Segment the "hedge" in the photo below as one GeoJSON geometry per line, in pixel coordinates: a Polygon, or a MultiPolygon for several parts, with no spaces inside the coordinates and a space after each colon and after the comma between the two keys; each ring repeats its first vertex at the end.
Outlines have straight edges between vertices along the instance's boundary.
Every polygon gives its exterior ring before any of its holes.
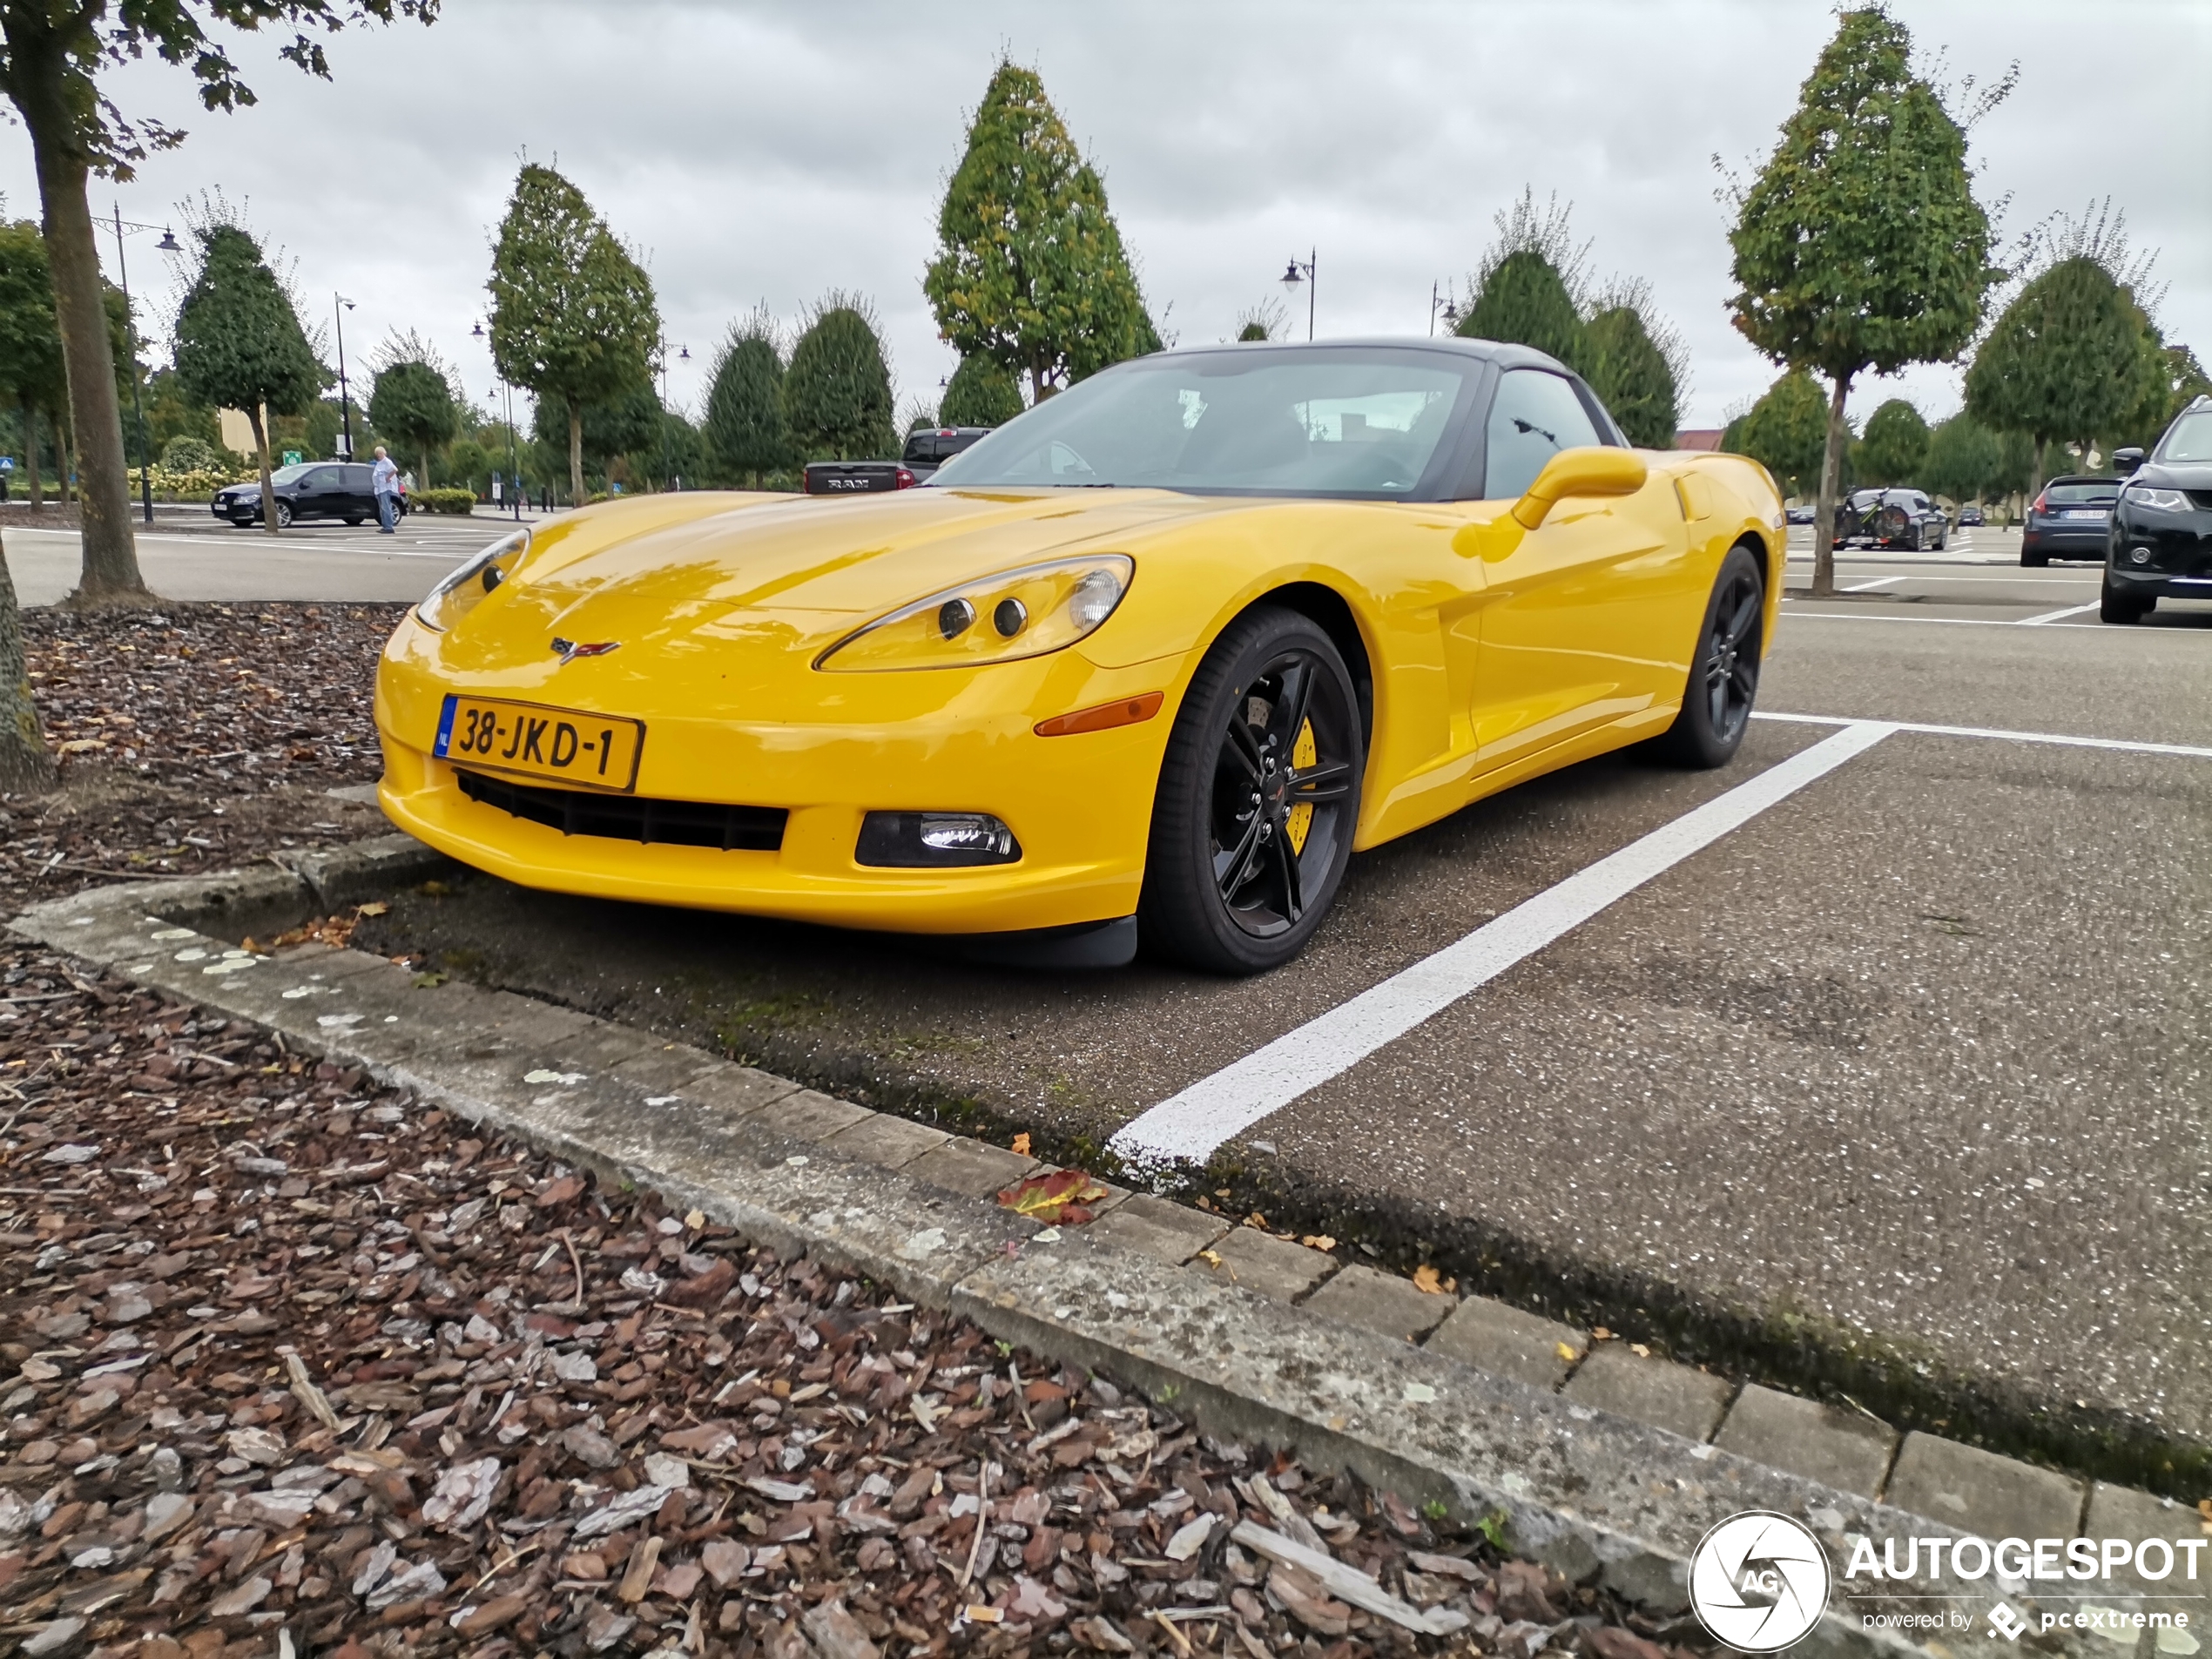
{"type": "Polygon", "coordinates": [[[467,489],[420,489],[410,492],[408,500],[410,510],[445,515],[465,516],[471,514],[477,500],[474,491],[467,489]]]}

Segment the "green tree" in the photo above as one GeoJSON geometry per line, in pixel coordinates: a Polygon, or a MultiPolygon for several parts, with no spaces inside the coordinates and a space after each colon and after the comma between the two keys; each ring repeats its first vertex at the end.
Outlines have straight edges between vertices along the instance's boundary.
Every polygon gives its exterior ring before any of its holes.
{"type": "Polygon", "coordinates": [[[566,411],[570,496],[575,502],[584,499],[583,410],[587,404],[607,405],[651,382],[659,348],[660,320],[651,280],[572,183],[549,166],[523,165],[496,239],[489,289],[492,299],[491,341],[494,361],[502,376],[566,411]]]}
{"type": "Polygon", "coordinates": [[[51,787],[56,777],[52,759],[44,744],[42,724],[30,687],[19,604],[3,550],[0,547],[0,791],[19,793],[38,792],[51,787]]]}
{"type": "Polygon", "coordinates": [[[1614,303],[1596,312],[1584,328],[1581,342],[1588,381],[1633,445],[1649,449],[1672,449],[1678,428],[1680,393],[1675,367],[1647,324],[1640,308],[1633,303],[1614,303]]]}
{"type": "MultiPolygon", "coordinates": [[[[151,448],[157,453],[165,453],[167,444],[176,437],[188,435],[219,451],[221,447],[220,422],[215,408],[192,400],[183,389],[173,368],[164,368],[149,375],[144,393],[151,448]]],[[[355,428],[358,435],[361,426],[357,415],[355,428]]]]}
{"type": "Polygon", "coordinates": [[[451,442],[461,429],[461,413],[446,375],[440,369],[417,358],[389,362],[376,373],[369,404],[369,418],[376,430],[421,456],[421,480],[427,488],[430,480],[433,452],[451,442]]]}
{"type": "Polygon", "coordinates": [[[1803,370],[1791,370],[1778,378],[1743,418],[1736,444],[1739,451],[1762,462],[1791,496],[1803,496],[1809,482],[1817,489],[1826,443],[1827,401],[1815,380],[1803,370]]]}
{"type": "Polygon", "coordinates": [[[259,452],[265,529],[273,536],[280,529],[271,481],[270,442],[263,414],[303,416],[330,378],[310,347],[289,296],[251,234],[233,225],[213,223],[195,233],[202,248],[200,267],[180,307],[175,328],[175,364],[182,388],[199,402],[242,410],[253,426],[259,452]]]}
{"type": "Polygon", "coordinates": [[[995,361],[981,354],[964,356],[948,381],[939,407],[939,417],[946,425],[995,427],[1005,424],[1024,411],[1019,385],[995,361]]]}
{"type": "Polygon", "coordinates": [[[962,355],[989,355],[1010,374],[1028,374],[1036,399],[1116,361],[1158,349],[1160,343],[1096,171],[1081,156],[1033,71],[1001,61],[970,125],[965,153],[948,184],[939,217],[940,249],[923,281],[941,333],[962,355]]]}
{"type": "MultiPolygon", "coordinates": [[[[615,463],[624,456],[651,457],[651,471],[658,473],[664,410],[657,395],[649,386],[637,386],[607,402],[587,404],[578,413],[577,438],[587,473],[610,479],[615,463]]],[[[569,442],[568,416],[564,408],[540,401],[533,433],[536,441],[557,455],[565,452],[569,442]]]]}
{"type": "Polygon", "coordinates": [[[746,480],[759,489],[764,475],[788,466],[792,444],[783,410],[784,365],[774,326],[763,307],[732,327],[713,365],[703,423],[703,443],[712,469],[728,481],[746,480]]]}
{"type": "Polygon", "coordinates": [[[1879,406],[1867,421],[1859,449],[1859,471],[1868,483],[1883,487],[1915,484],[1930,445],[1930,429],[1916,408],[1906,400],[1892,398],[1879,406]]]}
{"type": "Polygon", "coordinates": [[[1533,188],[1525,187],[1521,198],[1494,216],[1495,234],[1469,283],[1469,302],[1454,332],[1460,336],[1526,345],[1545,352],[1579,372],[1586,369],[1582,303],[1588,244],[1575,244],[1570,231],[1571,205],[1562,209],[1554,196],[1541,211],[1534,202],[1533,188]]]}
{"type": "Polygon", "coordinates": [[[0,398],[17,408],[23,430],[26,480],[33,509],[42,505],[43,488],[39,467],[38,417],[58,405],[66,395],[63,347],[56,314],[45,239],[35,223],[0,223],[0,398]]]}
{"type": "Polygon", "coordinates": [[[2098,259],[2086,254],[2060,260],[2027,282],[2000,317],[1966,371],[1966,405],[1986,425],[2027,435],[2034,443],[2037,482],[2047,477],[2048,448],[2054,442],[2078,443],[2085,462],[2096,438],[2119,429],[2157,392],[2160,367],[2145,344],[2148,322],[2129,293],[2098,259]]]}
{"type": "Polygon", "coordinates": [[[795,344],[782,391],[786,417],[796,443],[807,460],[891,458],[899,454],[893,394],[883,348],[873,320],[861,302],[833,293],[817,307],[813,320],[795,344]]]}
{"type": "MultiPolygon", "coordinates": [[[[1937,424],[1929,431],[1918,480],[1927,490],[1960,503],[1987,499],[1998,476],[2001,456],[1998,437],[1970,415],[1963,411],[1937,424]]],[[[1868,442],[1872,443],[1874,421],[1870,421],[1868,442]]]]}
{"type": "MultiPolygon", "coordinates": [[[[1877,7],[1847,10],[1800,91],[1799,103],[1758,177],[1731,190],[1738,218],[1730,234],[1737,291],[1730,302],[1738,330],[1774,362],[1822,374],[1831,387],[1815,531],[1814,593],[1833,594],[1833,516],[1847,436],[1846,407],[1852,380],[1867,370],[1891,374],[1912,362],[1951,361],[1972,341],[2000,273],[1989,265],[1991,229],[1966,162],[1966,131],[1927,79],[1913,71],[1905,25],[1877,7]]],[[[1983,94],[1967,122],[2010,91],[2010,75],[1983,94]]]]}
{"type": "Polygon", "coordinates": [[[2113,434],[2117,442],[2147,448],[2154,445],[2172,421],[2196,398],[2212,393],[2212,381],[2187,345],[2165,345],[2154,330],[2147,342],[2150,360],[2146,398],[2127,421],[2113,434]]]}
{"type": "Polygon", "coordinates": [[[1584,367],[1584,325],[1558,271],[1537,250],[1521,249],[1507,254],[1485,275],[1455,331],[1460,336],[1525,345],[1547,353],[1578,372],[1584,367]]]}
{"type": "Polygon", "coordinates": [[[64,350],[71,418],[80,455],[83,570],[74,600],[78,603],[137,602],[145,594],[135,555],[112,341],[104,320],[103,284],[87,185],[94,174],[125,181],[150,150],[173,148],[185,134],[159,121],[126,118],[105,89],[106,72],[145,58],[191,68],[206,108],[230,110],[255,101],[213,27],[253,31],[267,24],[295,30],[277,55],[308,72],[327,78],[328,64],[318,37],[365,18],[388,24],[395,16],[434,19],[439,0],[164,0],[110,3],[108,0],[0,0],[0,88],[12,100],[30,138],[53,269],[57,318],[64,350]]]}

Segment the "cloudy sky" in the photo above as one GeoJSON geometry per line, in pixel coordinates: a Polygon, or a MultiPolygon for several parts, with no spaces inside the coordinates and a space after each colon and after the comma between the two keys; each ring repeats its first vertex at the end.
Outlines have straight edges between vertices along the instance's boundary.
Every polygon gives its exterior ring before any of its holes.
{"type": "MultiPolygon", "coordinates": [[[[199,191],[219,186],[295,263],[300,292],[327,317],[334,290],[356,300],[345,330],[351,359],[393,329],[414,329],[444,350],[477,402],[490,403],[494,372],[471,327],[484,310],[489,242],[520,157],[556,162],[648,260],[673,347],[672,400],[696,410],[716,343],[756,303],[788,320],[832,288],[867,295],[883,320],[902,398],[930,398],[952,366],[920,290],[943,181],[959,158],[967,118],[1001,51],[1038,70],[1072,134],[1097,163],[1163,332],[1188,345],[1227,337],[1242,311],[1275,298],[1285,260],[1318,252],[1319,333],[1423,333],[1433,284],[1461,282],[1523,186],[1568,205],[1595,277],[1643,277],[1692,356],[1687,424],[1710,425],[1757,395],[1774,372],[1729,328],[1727,221],[1712,158],[1749,168],[1764,156],[1834,18],[1819,0],[1418,4],[1188,0],[1095,6],[742,3],[742,0],[448,0],[438,24],[349,32],[331,42],[332,83],[307,79],[251,37],[234,49],[261,101],[235,116],[199,111],[184,72],[142,63],[111,78],[124,108],[188,127],[188,142],[94,202],[158,226],[199,191]]],[[[2109,195],[2139,248],[2158,249],[2164,328],[2212,361],[2212,8],[2201,0],[1899,1],[1896,8],[1947,79],[1993,79],[2018,60],[2019,91],[1972,132],[1972,154],[2007,239],[2109,195]]],[[[10,216],[35,212],[36,184],[21,128],[0,126],[0,190],[10,216]]],[[[165,329],[176,282],[141,235],[132,241],[132,278],[165,329]]],[[[1957,407],[1955,371],[1912,371],[1903,387],[1932,418],[1957,407]]]]}

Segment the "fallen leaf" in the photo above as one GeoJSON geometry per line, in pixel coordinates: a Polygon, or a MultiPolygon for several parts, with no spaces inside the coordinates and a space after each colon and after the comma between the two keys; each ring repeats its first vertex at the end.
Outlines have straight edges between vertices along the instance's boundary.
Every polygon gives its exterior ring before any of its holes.
{"type": "Polygon", "coordinates": [[[1339,1242],[1332,1237],[1324,1234],[1305,1236],[1300,1242],[1306,1247],[1325,1251],[1332,1251],[1339,1242]]]}
{"type": "Polygon", "coordinates": [[[1612,1339],[1614,1334],[1607,1328],[1602,1325],[1594,1329],[1591,1334],[1595,1341],[1604,1341],[1612,1339]]]}
{"type": "Polygon", "coordinates": [[[1020,1215],[1053,1224],[1081,1224],[1091,1219],[1094,1212],[1087,1207],[1107,1197],[1105,1190],[1082,1170],[1064,1169],[1030,1177],[997,1194],[997,1203],[1020,1215]]]}
{"type": "Polygon", "coordinates": [[[356,915],[363,917],[374,917],[384,915],[389,912],[390,907],[387,901],[372,901],[358,905],[355,908],[356,915]]]}
{"type": "Polygon", "coordinates": [[[1561,1342],[1555,1345],[1555,1351],[1559,1359],[1564,1363],[1572,1364],[1580,1357],[1577,1350],[1569,1344],[1561,1342]]]}
{"type": "Polygon", "coordinates": [[[1014,1136],[1010,1149],[1017,1156],[1029,1156],[1031,1149],[1031,1136],[1029,1132],[1024,1131],[1014,1136]]]}
{"type": "Polygon", "coordinates": [[[1629,1345],[1630,1351],[1640,1358],[1649,1358],[1651,1351],[1647,1345],[1632,1343],[1629,1345]]]}
{"type": "Polygon", "coordinates": [[[1426,1294],[1443,1294],[1445,1288],[1435,1268],[1432,1265],[1425,1264],[1416,1268],[1413,1275],[1413,1283],[1417,1290],[1426,1294]]]}

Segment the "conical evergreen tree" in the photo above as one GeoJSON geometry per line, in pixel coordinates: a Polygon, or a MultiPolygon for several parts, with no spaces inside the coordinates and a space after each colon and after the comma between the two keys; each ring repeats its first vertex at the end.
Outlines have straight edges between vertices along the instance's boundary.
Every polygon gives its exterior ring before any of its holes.
{"type": "Polygon", "coordinates": [[[978,354],[963,357],[947,386],[938,415],[943,425],[996,427],[1024,412],[1020,389],[1013,376],[990,358],[978,354]]]}

